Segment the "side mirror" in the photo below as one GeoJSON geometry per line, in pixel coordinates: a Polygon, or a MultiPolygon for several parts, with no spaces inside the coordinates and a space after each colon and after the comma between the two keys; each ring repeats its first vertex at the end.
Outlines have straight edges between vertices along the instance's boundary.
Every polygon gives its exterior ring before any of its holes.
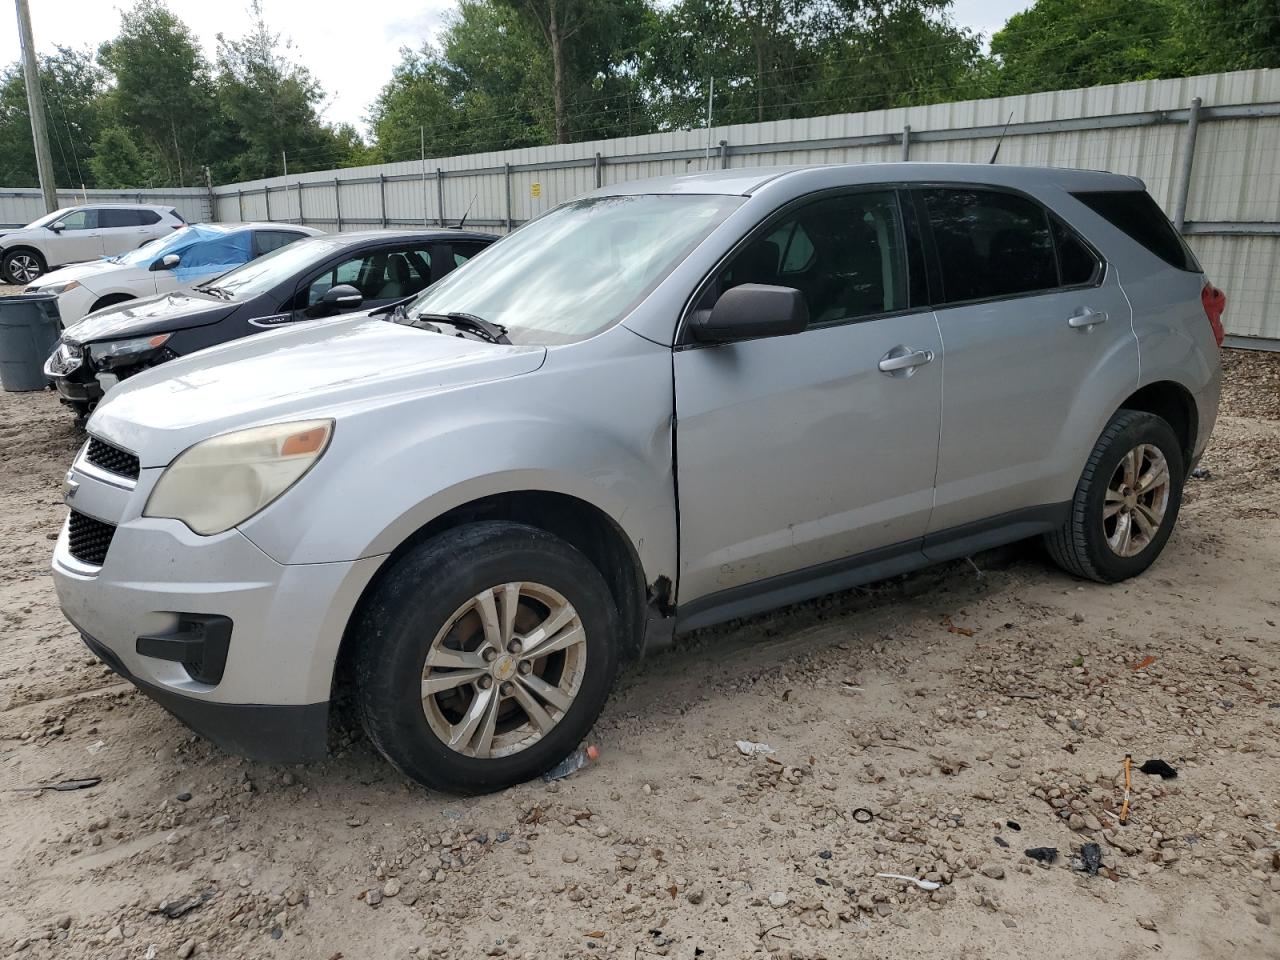
{"type": "Polygon", "coordinates": [[[808,307],[800,290],[787,287],[748,283],[733,287],[721,294],[711,311],[696,318],[691,327],[692,335],[701,342],[722,343],[800,333],[807,327],[809,320],[808,307]]]}
{"type": "Polygon", "coordinates": [[[173,269],[179,265],[181,261],[181,255],[172,253],[166,255],[153,263],[150,269],[154,271],[159,270],[169,270],[173,269]]]}
{"type": "Polygon", "coordinates": [[[59,222],[60,223],[55,223],[48,226],[48,229],[56,233],[61,233],[65,229],[65,225],[59,222]]]}
{"type": "Polygon", "coordinates": [[[320,316],[361,307],[364,297],[360,290],[349,284],[339,284],[327,290],[311,309],[313,315],[320,316]]]}

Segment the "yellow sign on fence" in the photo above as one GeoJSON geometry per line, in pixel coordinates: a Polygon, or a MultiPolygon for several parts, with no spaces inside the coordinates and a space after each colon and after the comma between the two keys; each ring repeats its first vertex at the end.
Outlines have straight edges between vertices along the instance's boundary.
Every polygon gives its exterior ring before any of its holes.
{"type": "Polygon", "coordinates": [[[530,190],[530,198],[537,199],[541,197],[542,187],[541,183],[537,181],[531,183],[530,190]]]}

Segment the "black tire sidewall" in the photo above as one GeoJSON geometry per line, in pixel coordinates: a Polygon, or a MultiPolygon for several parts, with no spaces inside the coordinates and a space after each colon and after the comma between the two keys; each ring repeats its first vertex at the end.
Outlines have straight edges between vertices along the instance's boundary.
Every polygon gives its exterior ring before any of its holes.
{"type": "Polygon", "coordinates": [[[1085,545],[1089,561],[1106,581],[1115,582],[1135,576],[1146,570],[1160,554],[1173,531],[1180,508],[1185,472],[1183,451],[1175,433],[1165,420],[1152,414],[1130,413],[1125,415],[1129,421],[1115,434],[1102,440],[1104,446],[1084,498],[1085,545]],[[1159,528],[1151,543],[1134,557],[1122,557],[1113,552],[1106,541],[1102,518],[1107,487],[1115,470],[1128,452],[1144,442],[1156,446],[1166,458],[1170,476],[1169,502],[1159,528]]]}
{"type": "Polygon", "coordinates": [[[45,260],[38,252],[24,249],[18,249],[5,254],[2,265],[5,281],[13,285],[22,286],[31,283],[48,272],[45,260]],[[39,271],[36,277],[28,280],[18,280],[12,276],[12,261],[14,257],[24,254],[30,256],[36,261],[39,271]]]}
{"type": "Polygon", "coordinates": [[[536,777],[566,756],[586,735],[607,699],[617,669],[617,618],[609,590],[596,568],[574,547],[532,526],[488,521],[449,531],[408,551],[383,581],[360,618],[357,669],[357,696],[366,731],[382,753],[402,772],[425,785],[454,792],[473,793],[498,789],[536,777]],[[539,742],[512,756],[482,760],[461,755],[439,740],[427,721],[420,699],[420,680],[429,646],[442,625],[459,607],[487,588],[515,580],[536,581],[557,591],[575,606],[587,634],[586,671],[570,711],[539,742]]]}

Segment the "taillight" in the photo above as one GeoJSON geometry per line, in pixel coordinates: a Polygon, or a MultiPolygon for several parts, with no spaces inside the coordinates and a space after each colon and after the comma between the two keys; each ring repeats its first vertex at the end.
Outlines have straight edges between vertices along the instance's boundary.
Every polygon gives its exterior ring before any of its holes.
{"type": "Polygon", "coordinates": [[[1226,306],[1226,294],[1211,283],[1206,282],[1202,289],[1201,299],[1204,311],[1210,323],[1217,346],[1221,347],[1224,341],[1225,333],[1221,318],[1226,306]]]}

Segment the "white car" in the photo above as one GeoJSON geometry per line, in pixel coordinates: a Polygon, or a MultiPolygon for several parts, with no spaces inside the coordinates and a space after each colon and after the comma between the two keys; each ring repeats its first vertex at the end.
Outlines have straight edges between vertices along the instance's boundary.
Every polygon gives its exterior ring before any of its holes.
{"type": "Polygon", "coordinates": [[[303,238],[323,233],[313,228],[265,222],[261,223],[207,224],[188,226],[120,256],[68,267],[47,274],[26,288],[26,293],[55,293],[59,315],[65,329],[94,311],[137,298],[167,293],[220,275],[257,257],[303,238]]]}
{"type": "Polygon", "coordinates": [[[136,204],[95,204],[63,208],[46,215],[21,228],[0,236],[0,269],[6,282],[27,285],[50,270],[66,265],[124,253],[185,226],[186,222],[174,207],[136,204]]]}

